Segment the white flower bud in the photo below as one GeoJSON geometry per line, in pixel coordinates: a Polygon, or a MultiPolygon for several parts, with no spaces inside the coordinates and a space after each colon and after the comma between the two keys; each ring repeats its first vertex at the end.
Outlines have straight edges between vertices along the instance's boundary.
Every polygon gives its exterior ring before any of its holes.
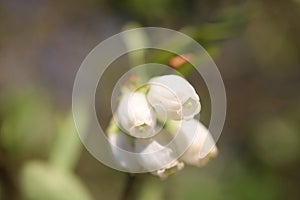
{"type": "Polygon", "coordinates": [[[118,116],[118,120],[122,128],[123,128],[131,135],[135,137],[142,138],[150,137],[155,134],[156,118],[153,111],[147,101],[145,94],[140,92],[131,93],[125,94],[122,98],[117,111],[118,116]]]}
{"type": "Polygon", "coordinates": [[[126,151],[129,152],[133,152],[133,144],[130,143],[129,137],[122,133],[112,133],[108,135],[108,139],[110,143],[113,156],[116,163],[118,165],[125,170],[132,171],[136,171],[140,169],[141,169],[141,167],[138,162],[134,154],[127,154],[126,151]]]}
{"type": "Polygon", "coordinates": [[[150,88],[149,92],[147,96],[149,102],[156,110],[156,111],[161,117],[174,120],[183,120],[181,119],[187,120],[191,119],[200,112],[201,107],[199,97],[193,87],[188,81],[181,77],[176,75],[166,75],[154,78],[150,82],[150,88]]]}
{"type": "Polygon", "coordinates": [[[151,174],[158,176],[163,179],[175,173],[180,170],[184,168],[184,163],[180,162],[175,159],[176,155],[171,148],[165,146],[170,142],[172,138],[170,134],[166,132],[163,132],[150,139],[135,139],[135,150],[139,155],[140,158],[138,160],[140,164],[146,169],[153,172],[151,174]],[[153,153],[159,151],[161,152],[158,154],[153,153]]]}
{"type": "Polygon", "coordinates": [[[205,165],[211,158],[216,156],[218,152],[215,142],[211,135],[209,131],[203,124],[193,118],[192,120],[186,121],[182,121],[181,125],[179,128],[179,138],[177,138],[178,148],[184,148],[187,144],[191,144],[181,157],[180,160],[187,164],[194,165],[199,167],[205,165]]]}

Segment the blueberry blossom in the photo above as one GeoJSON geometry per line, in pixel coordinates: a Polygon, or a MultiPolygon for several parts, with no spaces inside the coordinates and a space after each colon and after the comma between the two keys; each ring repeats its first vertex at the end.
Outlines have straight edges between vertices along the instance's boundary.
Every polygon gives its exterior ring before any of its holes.
{"type": "Polygon", "coordinates": [[[155,109],[158,114],[162,117],[167,119],[178,120],[183,120],[181,119],[187,120],[192,119],[195,115],[199,113],[201,108],[199,97],[196,92],[192,85],[185,79],[179,76],[175,75],[165,75],[158,77],[154,78],[149,82],[150,88],[148,93],[147,98],[149,102],[155,109]]]}
{"type": "Polygon", "coordinates": [[[119,126],[112,120],[108,130],[107,130],[113,156],[118,165],[127,172],[149,172],[163,179],[175,173],[183,168],[185,164],[194,165],[199,167],[205,165],[211,158],[216,156],[218,152],[215,142],[207,128],[197,120],[193,119],[200,111],[201,107],[199,97],[193,87],[188,81],[181,77],[176,75],[164,75],[150,80],[149,87],[145,87],[137,92],[128,92],[122,96],[117,110],[115,114],[119,126]],[[127,133],[132,136],[124,134],[127,133]],[[125,152],[128,151],[133,153],[125,152]]]}
{"type": "Polygon", "coordinates": [[[178,149],[185,149],[185,151],[179,160],[185,162],[186,164],[193,165],[200,167],[206,164],[209,160],[217,155],[218,151],[215,142],[210,133],[208,129],[201,123],[194,119],[187,121],[182,121],[180,125],[176,128],[179,132],[176,141],[178,149]]]}
{"type": "Polygon", "coordinates": [[[152,174],[158,176],[162,179],[164,179],[180,170],[184,168],[184,163],[177,160],[174,150],[166,146],[171,139],[171,135],[165,131],[153,137],[148,139],[135,139],[135,152],[140,154],[138,160],[140,165],[144,167],[146,170],[150,170],[157,169],[153,171],[152,170],[152,174]],[[161,167],[163,163],[166,163],[166,161],[170,161],[163,167],[161,167]],[[158,154],[154,152],[160,151],[161,152],[158,154]]]}
{"type": "Polygon", "coordinates": [[[132,92],[124,95],[121,100],[117,112],[117,118],[122,128],[132,136],[141,138],[150,137],[155,133],[156,119],[155,115],[153,111],[147,101],[145,94],[140,92],[132,92]]]}
{"type": "Polygon", "coordinates": [[[136,158],[133,154],[129,154],[126,152],[134,152],[133,146],[128,136],[120,132],[116,133],[111,133],[108,135],[108,139],[110,143],[111,147],[112,154],[117,165],[124,169],[124,170],[131,171],[135,171],[140,170],[140,166],[136,158]]]}

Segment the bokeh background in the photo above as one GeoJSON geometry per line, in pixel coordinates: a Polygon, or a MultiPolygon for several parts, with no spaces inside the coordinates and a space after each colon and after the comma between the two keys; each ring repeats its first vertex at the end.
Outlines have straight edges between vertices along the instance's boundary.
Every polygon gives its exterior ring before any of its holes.
{"type": "MultiPolygon", "coordinates": [[[[101,164],[83,148],[76,134],[71,114],[72,88],[76,72],[86,55],[101,41],[129,27],[150,26],[165,27],[184,32],[199,42],[211,54],[221,73],[225,84],[228,100],[228,109],[226,123],[222,134],[217,143],[220,151],[219,156],[203,168],[189,167],[164,181],[147,174],[138,176],[138,185],[135,189],[135,195],[138,200],[189,199],[193,200],[204,199],[244,199],[269,200],[284,199],[295,200],[300,199],[300,62],[300,0],[230,0],[226,1],[216,0],[151,0],[147,1],[137,0],[64,0],[0,0],[0,7],[0,200],[53,200],[76,199],[80,200],[105,199],[117,200],[123,198],[127,182],[127,174],[113,170],[101,164]]],[[[121,58],[103,78],[103,87],[99,86],[98,101],[109,102],[112,83],[129,68],[121,58]]],[[[205,93],[205,86],[197,83],[197,78],[192,71],[186,70],[190,81],[200,93],[205,93]]],[[[209,117],[209,96],[202,95],[204,110],[203,121],[207,124],[209,117]]],[[[98,110],[104,114],[103,126],[106,126],[111,116],[107,106],[100,103],[98,110]]],[[[169,64],[169,58],[159,60],[163,64],[169,64]]]]}

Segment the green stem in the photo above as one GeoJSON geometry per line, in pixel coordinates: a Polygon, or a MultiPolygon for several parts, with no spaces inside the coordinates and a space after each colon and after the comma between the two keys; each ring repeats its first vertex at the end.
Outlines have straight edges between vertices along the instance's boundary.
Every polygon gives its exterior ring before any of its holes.
{"type": "Polygon", "coordinates": [[[77,162],[80,156],[82,148],[82,146],[75,127],[72,115],[71,113],[66,119],[62,120],[62,124],[60,125],[57,137],[55,141],[50,152],[49,159],[50,163],[51,163],[64,169],[70,170],[73,169],[77,162]]]}
{"type": "Polygon", "coordinates": [[[120,198],[120,200],[137,200],[139,196],[139,191],[141,190],[143,181],[144,180],[144,176],[143,175],[135,174],[129,174],[128,172],[126,179],[125,185],[123,190],[122,195],[120,198]]]}
{"type": "Polygon", "coordinates": [[[132,200],[132,197],[133,199],[135,195],[134,194],[135,190],[134,190],[136,179],[137,178],[133,175],[129,174],[127,176],[125,185],[122,196],[121,195],[121,200],[132,200]]]}

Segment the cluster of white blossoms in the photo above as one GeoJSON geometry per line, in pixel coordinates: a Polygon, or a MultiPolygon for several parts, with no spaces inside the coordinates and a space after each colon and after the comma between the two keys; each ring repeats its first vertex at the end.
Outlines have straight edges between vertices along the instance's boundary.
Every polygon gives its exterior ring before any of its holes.
{"type": "Polygon", "coordinates": [[[185,163],[197,166],[203,166],[211,158],[216,156],[218,151],[214,140],[206,127],[194,118],[201,111],[200,99],[192,85],[185,79],[176,75],[165,75],[153,78],[149,81],[147,90],[139,90],[125,94],[121,98],[116,114],[116,118],[120,127],[115,133],[108,134],[108,138],[111,144],[117,146],[126,151],[133,152],[139,154],[138,158],[134,156],[125,156],[124,152],[112,150],[112,154],[120,167],[127,171],[132,171],[140,168],[162,178],[165,178],[182,169],[185,163]],[[175,139],[174,145],[168,145],[175,139]]]}

